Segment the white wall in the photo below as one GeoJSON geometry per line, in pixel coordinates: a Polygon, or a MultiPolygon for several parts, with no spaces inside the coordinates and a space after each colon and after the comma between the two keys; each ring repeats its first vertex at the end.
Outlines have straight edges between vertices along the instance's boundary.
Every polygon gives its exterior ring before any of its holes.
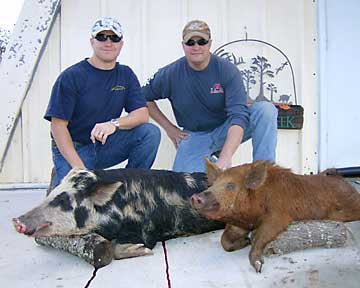
{"type": "MultiPolygon", "coordinates": [[[[277,163],[301,173],[317,172],[318,163],[317,124],[316,49],[316,4],[311,0],[300,1],[296,0],[171,0],[120,0],[62,0],[61,5],[61,13],[52,31],[46,51],[35,74],[34,82],[27,96],[27,105],[22,108],[22,115],[9,151],[4,170],[0,175],[0,182],[46,182],[49,178],[49,173],[52,166],[50,153],[48,124],[42,118],[50,94],[51,86],[59,72],[74,63],[92,55],[89,43],[91,25],[96,18],[105,15],[113,16],[119,19],[125,31],[125,44],[118,61],[132,67],[142,83],[159,68],[182,56],[181,39],[182,28],[187,21],[197,18],[207,21],[211,28],[213,39],[213,51],[224,43],[244,38],[247,32],[248,37],[267,41],[280,48],[290,59],[294,68],[298,101],[305,109],[303,130],[279,130],[279,136],[277,152],[277,163]],[[35,130],[31,121],[42,122],[35,130]]],[[[175,153],[175,149],[164,132],[160,148],[154,167],[159,168],[170,169],[175,153]]],[[[235,164],[251,161],[251,145],[247,142],[235,155],[235,164]]],[[[258,53],[270,58],[274,52],[265,48],[254,48],[254,56],[258,53]]],[[[172,118],[171,109],[166,101],[159,106],[172,118]]],[[[285,87],[289,80],[281,80],[278,87],[285,87]]]]}
{"type": "Polygon", "coordinates": [[[319,91],[320,111],[321,114],[320,119],[320,170],[331,167],[341,167],[360,166],[360,130],[359,126],[360,120],[360,95],[359,91],[360,43],[360,1],[356,0],[347,0],[343,1],[331,0],[320,0],[318,4],[318,20],[320,40],[319,51],[319,73],[320,87],[319,91]]]}

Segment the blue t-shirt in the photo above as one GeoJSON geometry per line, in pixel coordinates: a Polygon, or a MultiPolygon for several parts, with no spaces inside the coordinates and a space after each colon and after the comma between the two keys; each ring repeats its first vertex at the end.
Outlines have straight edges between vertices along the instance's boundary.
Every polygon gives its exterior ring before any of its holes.
{"type": "Polygon", "coordinates": [[[138,79],[132,70],[128,66],[117,64],[112,70],[104,70],[98,69],[90,65],[86,59],[62,71],[57,79],[53,87],[50,100],[44,118],[51,121],[51,116],[69,121],[68,128],[73,141],[84,143],[91,143],[90,134],[95,124],[108,121],[114,118],[119,118],[124,108],[127,113],[142,107],[146,107],[146,102],[141,93],[141,88],[138,79]]]}
{"type": "Polygon", "coordinates": [[[157,72],[154,75],[142,89],[142,92],[147,101],[151,101],[167,98],[171,103],[176,120],[178,125],[186,130],[193,131],[209,131],[219,126],[229,119],[231,124],[241,126],[244,130],[249,122],[249,109],[247,105],[247,100],[242,78],[240,72],[235,65],[227,60],[211,54],[210,62],[207,68],[201,71],[197,71],[191,68],[184,57],[162,68],[157,72]]]}

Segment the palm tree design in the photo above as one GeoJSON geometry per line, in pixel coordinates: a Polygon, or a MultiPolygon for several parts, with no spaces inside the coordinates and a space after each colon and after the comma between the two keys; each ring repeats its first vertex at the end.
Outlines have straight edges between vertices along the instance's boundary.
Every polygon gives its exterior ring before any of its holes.
{"type": "Polygon", "coordinates": [[[256,56],[258,57],[252,58],[252,64],[254,65],[250,66],[250,67],[254,74],[256,73],[259,74],[259,83],[260,87],[258,96],[256,97],[255,101],[268,101],[270,100],[266,98],[264,94],[264,85],[266,84],[265,79],[265,77],[273,78],[274,77],[274,73],[271,69],[270,71],[271,65],[265,57],[261,56],[256,56]]]}
{"type": "Polygon", "coordinates": [[[243,56],[238,56],[233,52],[227,51],[223,48],[219,48],[221,49],[215,51],[215,55],[225,59],[237,66],[241,73],[242,77],[245,87],[246,92],[247,102],[251,104],[255,101],[263,101],[274,102],[274,98],[279,88],[275,85],[274,80],[266,82],[269,78],[276,78],[284,69],[290,65],[288,59],[284,62],[280,63],[278,67],[272,69],[272,65],[269,63],[268,59],[263,56],[258,55],[251,59],[250,63],[249,68],[242,67],[243,64],[246,66],[247,62],[246,60],[245,62],[243,56]],[[257,97],[252,96],[256,99],[255,100],[250,96],[251,92],[255,85],[259,87],[259,91],[257,97]],[[265,96],[265,88],[268,92],[268,96],[265,96]]]}
{"type": "Polygon", "coordinates": [[[270,101],[273,102],[273,99],[274,93],[277,93],[277,87],[272,83],[270,83],[268,84],[266,89],[269,91],[270,91],[270,101]]]}
{"type": "Polygon", "coordinates": [[[248,103],[252,103],[254,102],[252,98],[251,98],[249,94],[250,94],[250,89],[252,89],[252,85],[256,84],[256,82],[253,71],[252,71],[248,69],[245,69],[241,71],[242,73],[242,77],[245,84],[246,93],[247,97],[247,101],[248,103]]]}

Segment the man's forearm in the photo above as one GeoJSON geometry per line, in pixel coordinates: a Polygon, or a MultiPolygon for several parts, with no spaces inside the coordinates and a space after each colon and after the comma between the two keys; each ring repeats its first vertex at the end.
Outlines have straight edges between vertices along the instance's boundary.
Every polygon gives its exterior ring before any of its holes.
{"type": "Polygon", "coordinates": [[[149,111],[150,117],[158,123],[163,129],[167,131],[170,128],[176,126],[172,123],[171,123],[169,119],[164,115],[155,102],[151,101],[152,102],[147,102],[147,104],[149,111]]]}
{"type": "Polygon", "coordinates": [[[226,140],[221,152],[220,157],[222,157],[231,158],[234,154],[241,143],[243,136],[243,128],[237,125],[234,125],[229,127],[226,140]]]}
{"type": "Polygon", "coordinates": [[[118,118],[119,122],[119,128],[122,129],[126,130],[131,129],[140,125],[148,122],[149,120],[149,115],[148,108],[144,107],[142,107],[131,112],[125,116],[123,117],[118,118]]]}

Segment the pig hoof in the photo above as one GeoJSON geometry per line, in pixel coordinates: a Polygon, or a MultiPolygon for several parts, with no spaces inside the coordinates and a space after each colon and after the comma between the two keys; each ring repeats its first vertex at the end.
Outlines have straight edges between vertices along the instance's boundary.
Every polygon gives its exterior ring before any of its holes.
{"type": "Polygon", "coordinates": [[[141,243],[139,244],[134,244],[130,243],[128,244],[115,244],[114,249],[114,257],[115,259],[119,259],[135,257],[140,256],[151,255],[153,254],[152,250],[146,247],[143,246],[145,245],[141,243]]]}
{"type": "Polygon", "coordinates": [[[256,262],[255,260],[254,267],[257,273],[261,273],[261,271],[263,263],[259,260],[257,260],[256,262]]]}

